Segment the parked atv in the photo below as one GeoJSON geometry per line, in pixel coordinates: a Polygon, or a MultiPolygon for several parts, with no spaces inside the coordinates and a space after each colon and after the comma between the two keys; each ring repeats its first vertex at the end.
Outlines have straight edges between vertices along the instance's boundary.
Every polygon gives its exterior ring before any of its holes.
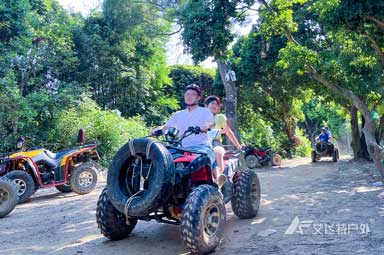
{"type": "MultiPolygon", "coordinates": [[[[2,218],[9,214],[15,207],[17,205],[19,198],[18,199],[17,187],[14,183],[6,178],[2,177],[0,177],[0,218],[2,218]]],[[[0,166],[1,168],[1,163],[0,166]]]]}
{"type": "MultiPolygon", "coordinates": [[[[208,253],[216,248],[223,236],[226,213],[225,204],[223,197],[214,181],[210,158],[205,153],[189,150],[181,147],[181,141],[186,137],[193,134],[198,134],[202,131],[197,127],[190,127],[180,139],[176,128],[169,128],[166,132],[162,141],[145,138],[131,140],[119,150],[112,160],[108,174],[106,187],[102,192],[97,203],[96,216],[98,226],[104,236],[112,240],[118,240],[129,236],[139,220],[148,221],[154,219],[159,222],[180,225],[180,232],[186,248],[193,254],[208,253]]],[[[241,218],[251,218],[256,216],[259,208],[260,200],[260,186],[258,177],[254,171],[227,166],[226,170],[231,187],[228,202],[231,201],[234,213],[241,218]],[[229,171],[235,168],[234,172],[229,171]]],[[[233,165],[237,166],[236,159],[232,159],[233,165]]],[[[157,132],[157,136],[163,135],[157,132]]]]}
{"type": "Polygon", "coordinates": [[[245,159],[247,167],[252,169],[264,166],[280,166],[281,164],[281,157],[280,155],[273,152],[270,148],[258,149],[256,147],[250,146],[246,146],[245,149],[245,159]]]}
{"type": "Polygon", "coordinates": [[[73,191],[79,194],[86,194],[90,192],[95,188],[97,181],[97,173],[93,161],[99,161],[99,156],[97,150],[97,144],[84,144],[85,138],[85,132],[83,129],[79,131],[78,142],[82,144],[80,146],[54,153],[46,149],[42,148],[31,147],[23,137],[19,139],[17,145],[18,151],[0,159],[1,165],[0,176],[4,176],[13,181],[18,186],[19,203],[25,202],[31,196],[40,188],[46,188],[55,187],[60,191],[65,192],[69,192],[73,191]]]}
{"type": "Polygon", "coordinates": [[[314,163],[322,158],[320,157],[332,157],[333,162],[337,162],[337,161],[339,158],[339,152],[337,148],[335,148],[333,144],[329,142],[321,141],[316,143],[315,144],[311,154],[311,158],[313,163],[314,163]]]}

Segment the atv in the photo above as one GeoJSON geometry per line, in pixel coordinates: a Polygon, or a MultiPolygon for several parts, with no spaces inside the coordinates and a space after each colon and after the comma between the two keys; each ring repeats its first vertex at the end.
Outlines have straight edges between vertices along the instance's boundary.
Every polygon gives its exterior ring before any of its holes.
{"type": "Polygon", "coordinates": [[[17,185],[18,189],[19,203],[23,203],[40,188],[47,188],[54,187],[62,192],[75,192],[79,194],[86,194],[90,192],[95,188],[97,181],[97,174],[94,162],[99,160],[99,156],[97,150],[97,144],[84,144],[85,140],[85,130],[81,129],[78,136],[78,141],[82,145],[54,153],[49,150],[31,145],[32,143],[23,138],[18,139],[17,146],[18,151],[11,153],[4,157],[0,158],[0,176],[4,176],[11,180],[17,185]]]}
{"type": "Polygon", "coordinates": [[[19,198],[18,199],[17,187],[14,183],[6,178],[2,177],[0,177],[0,218],[2,218],[9,214],[15,207],[17,205],[19,198]]]}
{"type": "Polygon", "coordinates": [[[179,225],[183,242],[186,248],[193,254],[209,253],[216,248],[223,236],[226,214],[225,203],[231,201],[233,211],[239,218],[246,219],[256,217],[260,203],[260,185],[256,172],[241,168],[241,160],[233,155],[227,161],[225,172],[227,176],[227,183],[222,186],[227,190],[225,199],[214,180],[211,161],[207,154],[181,147],[181,142],[186,136],[202,133],[199,127],[191,127],[179,138],[178,130],[170,127],[165,133],[157,132],[155,136],[164,138],[157,140],[146,138],[132,139],[118,151],[111,162],[108,174],[106,187],[102,192],[97,203],[96,218],[99,229],[104,236],[112,240],[118,240],[129,236],[139,220],[147,221],[154,220],[164,223],[179,225]]]}
{"type": "Polygon", "coordinates": [[[339,151],[331,142],[321,141],[314,144],[313,149],[311,153],[311,158],[313,163],[320,160],[322,156],[323,157],[332,157],[333,162],[337,162],[337,161],[339,158],[339,151]]]}
{"type": "Polygon", "coordinates": [[[248,168],[252,169],[264,166],[280,166],[281,164],[281,157],[280,155],[273,152],[269,147],[262,149],[257,149],[256,147],[252,146],[246,146],[244,150],[245,150],[245,158],[246,164],[248,168]]]}

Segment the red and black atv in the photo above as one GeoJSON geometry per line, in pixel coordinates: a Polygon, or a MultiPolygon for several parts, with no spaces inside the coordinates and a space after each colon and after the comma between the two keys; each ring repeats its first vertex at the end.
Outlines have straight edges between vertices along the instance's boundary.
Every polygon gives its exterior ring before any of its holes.
{"type": "Polygon", "coordinates": [[[17,146],[18,151],[7,155],[0,158],[0,176],[4,176],[13,181],[18,186],[19,204],[25,201],[31,196],[40,188],[46,188],[55,187],[60,191],[65,192],[69,192],[73,191],[79,194],[86,194],[90,192],[95,188],[97,181],[97,173],[95,165],[92,161],[99,161],[99,156],[97,150],[97,144],[84,144],[85,140],[85,131],[81,129],[78,136],[78,141],[82,145],[54,153],[47,149],[34,146],[27,142],[24,138],[19,138],[17,146]]]}
{"type": "MultiPolygon", "coordinates": [[[[109,169],[106,188],[102,192],[97,203],[96,216],[98,226],[104,236],[112,240],[118,240],[129,236],[139,220],[148,221],[153,219],[160,222],[180,225],[180,233],[186,248],[194,254],[209,253],[216,248],[223,236],[226,214],[225,203],[222,195],[214,181],[211,161],[207,154],[186,149],[180,146],[182,139],[190,135],[200,133],[200,127],[190,127],[180,139],[177,131],[174,127],[167,130],[162,141],[143,138],[131,140],[119,150],[113,159],[109,169]]],[[[255,172],[239,168],[239,159],[231,159],[233,167],[229,165],[225,168],[229,185],[224,185],[227,189],[227,202],[231,201],[233,211],[240,218],[251,218],[256,216],[259,208],[260,200],[260,187],[259,180],[255,172]]]]}
{"type": "Polygon", "coordinates": [[[257,149],[256,147],[252,146],[246,146],[244,150],[245,150],[245,156],[246,166],[251,169],[252,169],[264,166],[280,166],[281,164],[281,156],[278,154],[274,153],[271,149],[272,148],[257,149]]]}

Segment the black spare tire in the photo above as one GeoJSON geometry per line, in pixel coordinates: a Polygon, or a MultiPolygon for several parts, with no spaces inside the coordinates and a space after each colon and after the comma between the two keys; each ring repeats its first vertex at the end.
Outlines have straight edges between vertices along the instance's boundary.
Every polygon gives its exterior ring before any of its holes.
{"type": "Polygon", "coordinates": [[[322,141],[316,144],[316,152],[321,155],[323,155],[327,154],[328,150],[328,143],[327,143],[323,141],[322,141]]]}
{"type": "Polygon", "coordinates": [[[172,157],[164,145],[159,142],[144,138],[131,140],[118,151],[111,162],[107,179],[108,195],[114,207],[119,211],[130,217],[138,217],[145,216],[155,211],[164,204],[171,194],[175,179],[175,168],[172,157]]]}

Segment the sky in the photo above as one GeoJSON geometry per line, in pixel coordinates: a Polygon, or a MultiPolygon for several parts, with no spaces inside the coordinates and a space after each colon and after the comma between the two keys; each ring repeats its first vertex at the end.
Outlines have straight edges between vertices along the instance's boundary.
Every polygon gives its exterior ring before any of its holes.
{"type": "Polygon", "coordinates": [[[100,6],[102,1],[103,0],[59,0],[57,1],[67,9],[70,10],[77,12],[81,12],[84,15],[88,15],[91,10],[100,6]]]}
{"type": "MultiPolygon", "coordinates": [[[[166,46],[167,50],[167,62],[169,65],[180,64],[194,64],[190,55],[184,53],[184,49],[182,40],[180,34],[176,34],[171,36],[169,41],[166,46]]],[[[102,0],[57,0],[62,5],[68,10],[76,12],[81,12],[85,16],[89,14],[92,9],[99,8],[101,7],[102,0]]],[[[248,34],[252,27],[252,26],[256,21],[258,17],[256,14],[252,13],[252,15],[249,15],[247,22],[241,26],[237,25],[233,28],[235,33],[239,36],[243,35],[248,34]]],[[[202,66],[215,68],[216,64],[212,58],[209,58],[200,64],[202,66]]]]}

